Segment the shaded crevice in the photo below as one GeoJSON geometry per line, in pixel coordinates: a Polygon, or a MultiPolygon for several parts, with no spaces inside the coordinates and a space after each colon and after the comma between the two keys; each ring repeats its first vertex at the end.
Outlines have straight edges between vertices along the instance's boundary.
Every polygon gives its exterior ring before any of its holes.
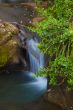
{"type": "Polygon", "coordinates": [[[19,48],[20,53],[19,57],[20,55],[19,60],[19,64],[23,66],[25,68],[27,69],[25,70],[30,70],[30,61],[28,52],[26,48],[19,47],[21,48],[19,48]],[[24,63],[23,61],[24,59],[24,63]]]}

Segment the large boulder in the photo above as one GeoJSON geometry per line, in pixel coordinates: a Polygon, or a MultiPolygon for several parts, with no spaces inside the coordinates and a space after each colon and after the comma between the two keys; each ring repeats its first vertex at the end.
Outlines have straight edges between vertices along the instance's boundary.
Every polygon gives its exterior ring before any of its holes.
{"type": "Polygon", "coordinates": [[[0,20],[0,68],[4,66],[7,62],[15,57],[16,57],[17,52],[17,48],[16,50],[18,44],[15,36],[17,35],[19,31],[17,27],[16,28],[13,24],[6,22],[4,22],[0,20]]]}

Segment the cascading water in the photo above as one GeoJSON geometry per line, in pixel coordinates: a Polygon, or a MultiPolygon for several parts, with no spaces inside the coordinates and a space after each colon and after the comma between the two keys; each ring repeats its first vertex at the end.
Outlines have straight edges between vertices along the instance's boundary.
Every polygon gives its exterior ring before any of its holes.
{"type": "MultiPolygon", "coordinates": [[[[43,108],[42,104],[46,104],[45,103],[41,103],[41,101],[38,101],[38,103],[32,107],[29,103],[25,103],[25,105],[22,105],[24,102],[31,102],[38,99],[39,98],[46,92],[47,88],[47,80],[44,78],[40,78],[42,79],[34,77],[33,76],[31,72],[29,72],[32,71],[34,72],[38,71],[38,67],[42,67],[43,67],[44,63],[44,59],[42,54],[41,54],[37,48],[37,46],[39,42],[37,40],[31,39],[32,40],[28,40],[27,46],[28,44],[28,50],[31,62],[30,60],[31,69],[30,70],[30,71],[21,71],[18,70],[17,73],[4,74],[0,74],[0,108],[1,108],[0,110],[22,110],[26,109],[28,110],[28,108],[25,108],[27,109],[20,107],[22,106],[24,107],[26,105],[29,106],[29,110],[31,109],[35,109],[38,110],[37,107],[37,105],[38,107],[40,102],[41,106],[39,109],[55,110],[59,110],[56,108],[55,109],[55,104],[51,103],[53,104],[49,103],[47,106],[47,107],[51,106],[49,107],[54,106],[51,108],[46,108],[46,106],[44,108],[43,108]],[[37,67],[34,71],[35,66],[36,66],[37,67]],[[37,66],[35,65],[37,65],[39,66],[37,66]],[[2,103],[3,101],[3,105],[2,103]],[[12,103],[12,107],[11,105],[12,103]],[[17,108],[16,106],[17,104],[17,108]]],[[[17,8],[12,7],[8,8],[8,7],[9,6],[1,8],[3,7],[1,5],[0,12],[0,18],[6,21],[6,20],[10,22],[18,22],[22,20],[22,17],[26,20],[26,18],[22,16],[25,15],[23,14],[26,13],[25,8],[23,9],[24,8],[19,8],[15,7],[17,8]],[[22,14],[22,15],[20,14],[21,12],[22,14]],[[20,19],[19,17],[20,15],[20,19]]],[[[9,0],[0,0],[0,3],[4,1],[11,1],[9,0]]],[[[23,37],[22,40],[23,42],[23,37]]],[[[23,62],[25,65],[24,61],[23,62]]],[[[19,0],[21,1],[23,0],[19,0]]],[[[25,0],[27,1],[29,0],[25,0]]],[[[32,104],[34,104],[33,102],[32,104]]],[[[25,20],[24,21],[26,22],[25,20]]],[[[21,35],[20,36],[21,38],[21,35]]],[[[24,46],[24,43],[23,44],[24,46]]],[[[25,54],[24,55],[25,57],[25,54]]]]}
{"type": "MultiPolygon", "coordinates": [[[[20,30],[19,38],[21,43],[22,47],[25,47],[25,42],[26,42],[26,46],[28,54],[29,54],[30,66],[30,72],[36,73],[40,70],[39,69],[44,67],[44,54],[39,50],[38,46],[39,42],[38,37],[32,37],[31,39],[24,37],[27,36],[25,30],[24,31],[22,27],[22,30],[20,30]],[[26,38],[28,40],[25,41],[26,38]]],[[[24,59],[23,58],[23,60],[24,60],[24,59]]]]}
{"type": "Polygon", "coordinates": [[[36,37],[32,39],[27,41],[27,44],[28,50],[30,61],[30,71],[35,73],[39,71],[39,69],[44,67],[44,56],[40,51],[37,46],[38,46],[39,40],[38,42],[38,37],[37,39],[36,37]]]}
{"type": "MultiPolygon", "coordinates": [[[[14,73],[6,75],[5,73],[5,75],[1,75],[0,78],[0,98],[1,102],[8,102],[6,101],[11,102],[9,101],[14,102],[20,102],[18,103],[28,102],[36,100],[46,92],[47,88],[47,79],[42,77],[38,77],[38,78],[33,76],[34,73],[38,72],[39,69],[44,67],[44,56],[40,51],[37,46],[39,43],[38,38],[36,37],[29,38],[26,34],[25,29],[20,27],[19,25],[20,29],[20,32],[18,36],[17,35],[17,39],[19,39],[20,45],[22,49],[23,47],[23,52],[25,47],[27,51],[29,56],[30,64],[30,72],[29,70],[27,71],[20,71],[18,70],[14,73]]],[[[24,65],[28,65],[25,62],[25,52],[24,54],[24,58],[22,55],[21,58],[22,62],[24,65]]]]}

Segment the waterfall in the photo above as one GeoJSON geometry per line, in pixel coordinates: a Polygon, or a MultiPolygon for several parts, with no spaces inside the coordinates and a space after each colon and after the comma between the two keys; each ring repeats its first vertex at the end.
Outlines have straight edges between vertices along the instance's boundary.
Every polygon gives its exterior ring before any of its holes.
{"type": "MultiPolygon", "coordinates": [[[[40,70],[39,69],[44,67],[45,66],[44,61],[44,54],[40,51],[38,47],[37,47],[39,43],[38,37],[34,36],[36,37],[33,37],[29,38],[27,33],[26,35],[26,31],[23,27],[20,31],[20,33],[18,37],[19,41],[20,39],[20,43],[23,49],[24,48],[26,47],[28,55],[29,55],[30,65],[30,72],[35,73],[36,73],[40,70]]],[[[23,58],[23,60],[24,60],[24,59],[23,58]]]]}
{"type": "MultiPolygon", "coordinates": [[[[17,26],[17,23],[14,23],[15,22],[17,21],[18,22],[20,21],[18,12],[20,13],[22,12],[26,12],[22,9],[24,8],[12,8],[12,7],[7,9],[8,10],[8,13],[6,13],[7,11],[2,11],[1,9],[1,17],[2,17],[6,20],[10,22],[11,21],[15,21],[13,22],[14,25],[18,27],[19,29],[20,30],[19,35],[16,36],[16,38],[20,48],[17,49],[20,49],[16,51],[22,50],[22,54],[19,53],[17,57],[20,57],[19,62],[21,59],[22,63],[21,61],[21,67],[22,65],[22,64],[28,67],[30,66],[31,67],[26,69],[28,70],[23,70],[23,68],[20,68],[20,64],[18,69],[17,67],[15,71],[14,68],[15,70],[15,65],[12,66],[14,66],[13,68],[10,64],[10,68],[13,69],[13,71],[9,74],[0,74],[0,102],[15,102],[19,104],[19,103],[30,102],[34,101],[38,99],[46,92],[47,88],[47,79],[44,77],[34,77],[32,73],[34,73],[38,72],[39,68],[43,68],[44,66],[44,56],[40,51],[37,46],[39,43],[39,41],[37,37],[30,37],[33,36],[32,34],[25,30],[28,30],[23,27],[25,26],[22,26],[19,24],[18,23],[19,26],[17,26]],[[15,13],[17,13],[16,18],[15,15],[14,17],[15,13]],[[25,48],[27,52],[27,55],[26,52],[24,50],[25,48]],[[28,62],[26,62],[27,60],[25,59],[29,59],[28,62]],[[11,13],[16,12],[13,14],[11,13]],[[24,57],[28,56],[27,57],[27,58],[24,57]],[[3,12],[3,16],[2,14],[3,12]],[[30,72],[29,70],[30,68],[30,72]]],[[[6,1],[4,0],[0,0],[0,2],[6,1]]],[[[5,10],[6,8],[3,7],[4,9],[5,10]]],[[[8,1],[10,0],[5,0],[8,1]]],[[[24,69],[26,68],[25,66],[24,69]]]]}
{"type": "Polygon", "coordinates": [[[27,41],[28,53],[29,53],[30,63],[30,71],[35,73],[38,72],[39,69],[44,67],[44,57],[43,53],[41,53],[37,46],[38,46],[39,43],[37,38],[35,37],[27,41]]]}

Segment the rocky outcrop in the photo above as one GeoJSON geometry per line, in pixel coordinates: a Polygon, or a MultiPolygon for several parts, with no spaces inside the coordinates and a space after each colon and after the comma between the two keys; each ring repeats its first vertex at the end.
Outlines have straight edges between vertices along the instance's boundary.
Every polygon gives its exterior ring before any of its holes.
{"type": "Polygon", "coordinates": [[[48,90],[46,94],[44,95],[44,99],[47,103],[51,102],[49,103],[53,103],[60,106],[63,110],[73,110],[73,91],[67,91],[64,86],[60,86],[58,87],[52,88],[48,90]]]}
{"type": "Polygon", "coordinates": [[[11,24],[7,22],[4,22],[0,20],[0,67],[4,66],[7,62],[15,57],[17,52],[16,51],[17,45],[18,45],[17,41],[15,37],[18,33],[18,28],[11,24]]]}

